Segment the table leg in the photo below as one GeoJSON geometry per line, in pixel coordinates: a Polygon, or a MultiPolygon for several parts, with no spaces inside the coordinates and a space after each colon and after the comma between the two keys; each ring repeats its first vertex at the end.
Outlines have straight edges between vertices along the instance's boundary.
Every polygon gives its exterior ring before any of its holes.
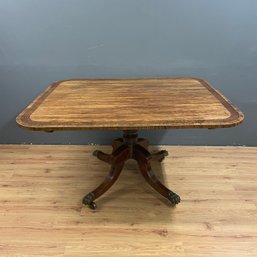
{"type": "Polygon", "coordinates": [[[139,144],[145,148],[146,149],[148,149],[149,145],[149,141],[147,139],[143,138],[138,138],[137,143],[138,144],[139,144]]]}
{"type": "Polygon", "coordinates": [[[112,160],[112,156],[111,154],[107,154],[101,151],[97,150],[96,149],[93,153],[94,157],[95,156],[99,159],[105,162],[110,164],[112,160]]]}
{"type": "Polygon", "coordinates": [[[151,160],[155,161],[159,161],[159,162],[163,161],[166,156],[168,156],[168,152],[166,150],[162,150],[156,153],[151,153],[151,158],[152,156],[151,160]]]}
{"type": "Polygon", "coordinates": [[[128,159],[129,155],[129,150],[128,146],[124,145],[121,145],[118,149],[114,150],[112,154],[110,155],[104,153],[100,151],[97,151],[97,155],[96,156],[100,159],[109,163],[111,163],[111,169],[109,173],[105,178],[103,182],[94,190],[88,194],[83,198],[83,204],[87,205],[92,209],[96,209],[97,207],[96,203],[93,201],[96,199],[106,192],[115,182],[118,178],[121,172],[125,162],[128,159]]]}
{"type": "Polygon", "coordinates": [[[94,190],[88,194],[83,198],[83,203],[94,209],[97,207],[94,201],[96,199],[106,192],[115,182],[118,178],[121,172],[123,167],[126,160],[131,159],[135,159],[139,166],[141,172],[143,176],[150,185],[157,191],[166,198],[173,204],[177,204],[180,202],[180,198],[177,194],[170,190],[161,183],[153,172],[150,163],[152,160],[161,162],[168,154],[168,152],[164,150],[151,154],[148,150],[149,142],[147,139],[139,138],[137,136],[137,131],[135,130],[128,131],[124,131],[123,138],[119,138],[113,141],[112,145],[113,149],[112,154],[107,154],[101,151],[96,150],[93,154],[99,159],[111,165],[111,169],[109,173],[101,184],[94,190]]]}
{"type": "Polygon", "coordinates": [[[124,144],[123,138],[118,138],[116,139],[112,142],[113,151],[114,150],[115,150],[119,148],[120,146],[124,144]]]}
{"type": "MultiPolygon", "coordinates": [[[[150,185],[157,191],[166,198],[174,205],[179,203],[180,201],[180,197],[174,192],[170,190],[161,183],[153,172],[151,168],[150,160],[149,155],[151,156],[151,155],[145,148],[143,152],[141,146],[135,145],[134,150],[134,157],[136,160],[138,164],[140,170],[143,176],[150,185]]],[[[156,156],[162,156],[163,153],[160,153],[160,154],[156,156]]]]}

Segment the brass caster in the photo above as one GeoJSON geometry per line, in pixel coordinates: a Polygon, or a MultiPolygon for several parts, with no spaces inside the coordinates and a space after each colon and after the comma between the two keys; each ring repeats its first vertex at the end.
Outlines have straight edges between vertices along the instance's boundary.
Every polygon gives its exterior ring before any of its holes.
{"type": "Polygon", "coordinates": [[[166,156],[168,156],[168,151],[164,150],[162,150],[160,151],[163,156],[163,158],[162,158],[158,161],[161,162],[165,159],[166,156]]]}
{"type": "Polygon", "coordinates": [[[93,193],[92,192],[88,194],[83,198],[82,203],[89,206],[90,209],[96,209],[97,207],[96,203],[94,202],[93,201],[95,197],[93,193]]]}
{"type": "Polygon", "coordinates": [[[170,190],[168,197],[168,198],[173,205],[174,205],[178,204],[181,200],[179,196],[180,195],[178,195],[175,193],[171,191],[170,190]]]}
{"type": "Polygon", "coordinates": [[[90,209],[96,209],[97,207],[96,203],[94,202],[92,202],[88,205],[90,209]]]}
{"type": "Polygon", "coordinates": [[[94,157],[95,155],[97,157],[99,151],[97,150],[96,150],[92,153],[94,157]]]}
{"type": "Polygon", "coordinates": [[[165,157],[168,156],[168,151],[164,150],[162,150],[163,154],[165,157]]]}
{"type": "Polygon", "coordinates": [[[82,203],[86,205],[89,205],[93,202],[94,198],[95,198],[93,193],[92,192],[88,194],[83,198],[82,203]]]}

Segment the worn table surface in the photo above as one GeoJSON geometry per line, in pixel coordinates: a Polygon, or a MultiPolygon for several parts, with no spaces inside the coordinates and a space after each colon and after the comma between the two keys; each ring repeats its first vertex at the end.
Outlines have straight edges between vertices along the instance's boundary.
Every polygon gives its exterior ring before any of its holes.
{"type": "Polygon", "coordinates": [[[208,83],[204,80],[192,78],[150,78],[148,79],[77,79],[61,81],[56,82],[51,85],[22,112],[16,119],[18,124],[22,127],[34,130],[62,130],[95,129],[129,130],[134,129],[175,128],[213,128],[234,126],[242,122],[243,118],[242,112],[236,107],[231,102],[208,83]]]}

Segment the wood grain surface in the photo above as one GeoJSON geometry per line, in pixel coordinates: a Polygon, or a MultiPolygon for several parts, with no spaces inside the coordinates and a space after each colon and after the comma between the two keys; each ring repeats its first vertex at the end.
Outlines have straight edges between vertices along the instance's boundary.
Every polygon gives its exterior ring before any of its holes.
{"type": "Polygon", "coordinates": [[[243,118],[242,112],[237,108],[224,96],[215,89],[207,82],[203,80],[191,78],[153,78],[151,79],[88,79],[59,81],[53,84],[17,117],[17,123],[22,127],[34,130],[66,130],[89,129],[111,129],[116,130],[166,128],[213,128],[234,126],[242,122],[243,118]]]}
{"type": "Polygon", "coordinates": [[[155,256],[172,257],[257,257],[257,179],[256,175],[257,159],[257,147],[211,147],[167,146],[155,150],[166,149],[170,153],[161,165],[153,161],[153,168],[160,179],[171,188],[176,188],[183,200],[176,208],[171,208],[161,201],[162,197],[147,184],[137,169],[137,164],[132,160],[125,164],[125,168],[118,181],[111,190],[107,192],[103,198],[99,198],[99,208],[94,211],[82,205],[81,200],[86,192],[92,190],[109,171],[109,165],[92,156],[92,151],[98,148],[109,153],[112,147],[100,146],[0,145],[0,257],[7,257],[86,257],[110,257],[151,257],[155,256]]]}

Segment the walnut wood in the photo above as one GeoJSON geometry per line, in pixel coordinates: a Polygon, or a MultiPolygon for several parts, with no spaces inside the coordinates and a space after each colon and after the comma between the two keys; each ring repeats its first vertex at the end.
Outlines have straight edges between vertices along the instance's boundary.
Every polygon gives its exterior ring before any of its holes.
{"type": "Polygon", "coordinates": [[[22,127],[33,130],[53,131],[58,130],[104,129],[117,130],[147,129],[160,128],[213,128],[234,126],[242,122],[243,118],[242,112],[236,107],[224,96],[211,86],[207,81],[193,78],[151,78],[147,79],[77,79],[61,81],[56,82],[51,85],[22,112],[16,119],[18,124],[22,127]]]}

